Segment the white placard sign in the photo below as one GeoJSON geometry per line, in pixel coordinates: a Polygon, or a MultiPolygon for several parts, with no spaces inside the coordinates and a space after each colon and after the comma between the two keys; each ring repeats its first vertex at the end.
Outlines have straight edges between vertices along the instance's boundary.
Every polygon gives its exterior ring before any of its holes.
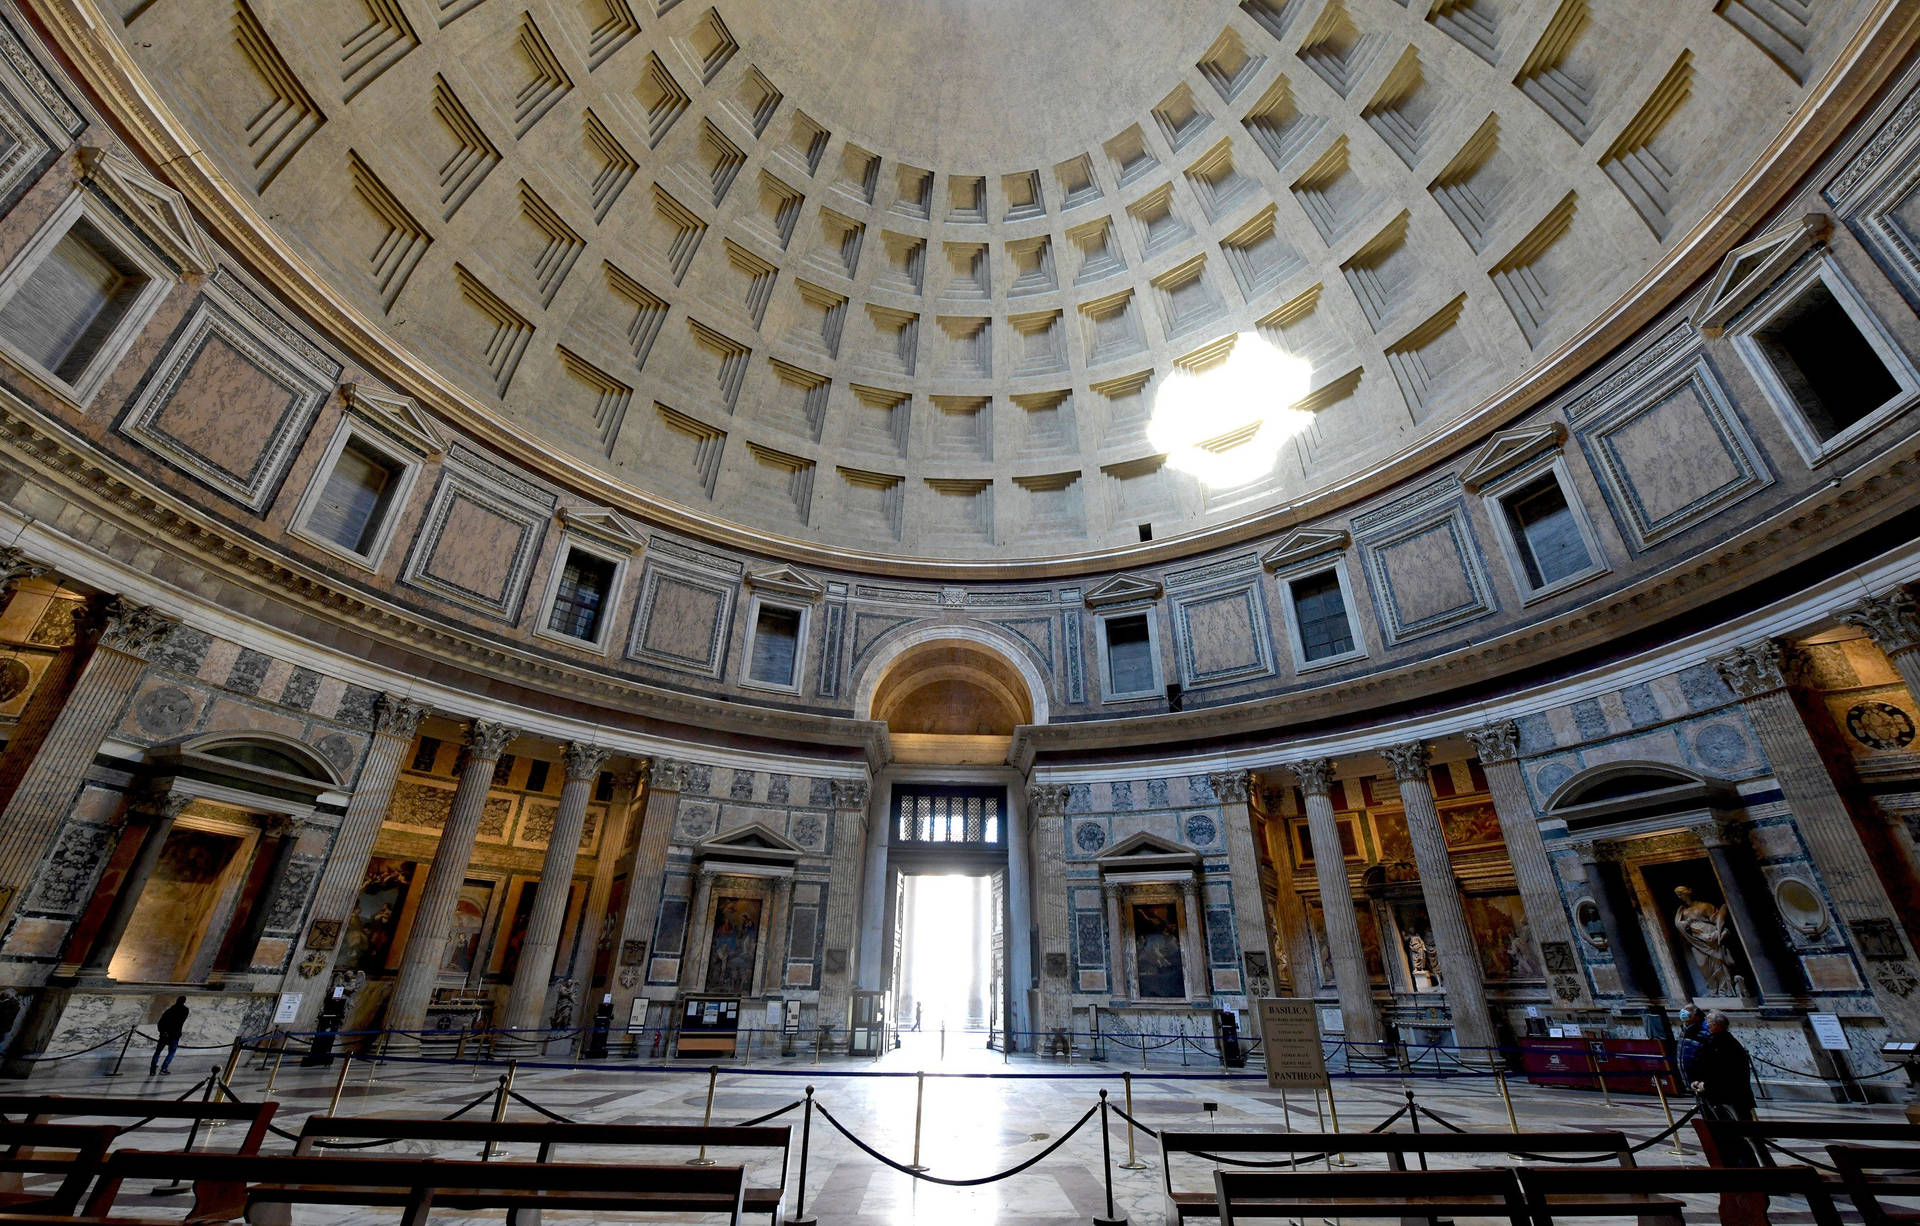
{"type": "Polygon", "coordinates": [[[635,1034],[644,1032],[645,1027],[648,1001],[643,998],[636,997],[631,1003],[629,1017],[626,1027],[627,1032],[635,1034]]]}
{"type": "Polygon", "coordinates": [[[1335,1007],[1320,1008],[1320,1025],[1323,1032],[1330,1034],[1344,1034],[1344,1018],[1340,1009],[1335,1007]]]}
{"type": "Polygon", "coordinates": [[[1269,1087],[1276,1089],[1302,1088],[1325,1089],[1329,1087],[1320,1034],[1318,1013],[1314,1000],[1303,998],[1259,998],[1257,1008],[1269,1087]]]}
{"type": "Polygon", "coordinates": [[[294,1024],[298,1019],[298,1014],[303,998],[304,993],[280,993],[273,1021],[277,1025],[294,1024]]]}
{"type": "Polygon", "coordinates": [[[1809,1015],[1808,1020],[1820,1049],[1828,1051],[1850,1051],[1850,1046],[1838,1016],[1831,1013],[1814,1013],[1809,1015]]]}

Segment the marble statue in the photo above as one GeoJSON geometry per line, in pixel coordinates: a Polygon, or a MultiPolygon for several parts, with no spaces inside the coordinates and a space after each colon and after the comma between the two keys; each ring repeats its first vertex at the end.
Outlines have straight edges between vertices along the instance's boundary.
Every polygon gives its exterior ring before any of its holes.
{"type": "Polygon", "coordinates": [[[577,987],[574,979],[568,978],[559,981],[555,1003],[549,1021],[550,1027],[557,1030],[566,1029],[572,1026],[577,1004],[577,987]]]}
{"type": "Polygon", "coordinates": [[[1688,947],[1693,962],[1704,983],[1707,996],[1738,996],[1732,954],[1729,948],[1729,916],[1727,908],[1696,899],[1690,887],[1678,886],[1673,893],[1680,904],[1673,917],[1674,927],[1688,947]]]}

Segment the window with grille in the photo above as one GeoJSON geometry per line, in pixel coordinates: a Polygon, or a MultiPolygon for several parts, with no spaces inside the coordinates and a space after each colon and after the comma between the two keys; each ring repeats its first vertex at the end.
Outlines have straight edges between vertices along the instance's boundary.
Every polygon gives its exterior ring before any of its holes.
{"type": "Polygon", "coordinates": [[[1502,499],[1513,539],[1529,584],[1534,589],[1544,588],[1592,567],[1592,559],[1582,535],[1581,527],[1555,473],[1549,472],[1502,499]]]}
{"type": "Polygon", "coordinates": [[[1006,794],[1004,788],[945,786],[896,786],[893,792],[895,843],[998,845],[1003,839],[1006,794]]]}
{"type": "Polygon", "coordinates": [[[1107,617],[1103,622],[1107,653],[1107,696],[1156,694],[1159,688],[1151,628],[1146,613],[1107,617]]]}
{"type": "Polygon", "coordinates": [[[556,587],[548,622],[549,631],[588,642],[597,642],[617,567],[614,561],[574,548],[569,550],[567,561],[556,587]]]}
{"type": "Polygon", "coordinates": [[[1343,594],[1337,572],[1329,570],[1320,573],[1292,580],[1289,586],[1294,609],[1302,659],[1311,662],[1349,653],[1355,648],[1343,594]]]}
{"type": "Polygon", "coordinates": [[[765,685],[787,688],[797,683],[798,655],[803,616],[799,610],[771,605],[762,605],[757,608],[748,674],[749,680],[765,685]]]}
{"type": "Polygon", "coordinates": [[[86,218],[81,217],[61,237],[0,312],[0,332],[39,366],[71,385],[79,385],[93,361],[132,310],[151,280],[86,218]]]}

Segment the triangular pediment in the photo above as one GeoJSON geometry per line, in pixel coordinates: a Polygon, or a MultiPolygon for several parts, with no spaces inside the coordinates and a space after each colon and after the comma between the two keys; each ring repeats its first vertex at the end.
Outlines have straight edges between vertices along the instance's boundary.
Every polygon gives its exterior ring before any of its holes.
{"type": "Polygon", "coordinates": [[[431,457],[447,450],[451,440],[413,398],[361,384],[348,384],[343,388],[347,403],[354,412],[423,456],[431,457]]]}
{"type": "Polygon", "coordinates": [[[1461,475],[1462,485],[1470,492],[1475,492],[1538,455],[1559,448],[1567,437],[1566,427],[1557,421],[1543,424],[1521,427],[1496,434],[1487,441],[1461,475]]]}
{"type": "Polygon", "coordinates": [[[628,551],[640,550],[645,544],[645,537],[636,525],[618,512],[606,507],[568,507],[561,510],[561,520],[567,528],[584,533],[628,551]]]}
{"type": "Polygon", "coordinates": [[[149,174],[136,163],[98,147],[84,147],[79,151],[83,180],[100,190],[184,272],[206,275],[214,271],[215,259],[210,245],[193,218],[181,194],[149,174]]]}
{"type": "Polygon", "coordinates": [[[1087,606],[1095,608],[1159,599],[1164,589],[1159,581],[1141,575],[1121,574],[1110,577],[1086,591],[1084,601],[1087,606]]]}
{"type": "Polygon", "coordinates": [[[1776,226],[1727,254],[1691,320],[1707,338],[1719,337],[1731,320],[1797,262],[1802,255],[1827,239],[1832,229],[1832,218],[1825,213],[1810,213],[1776,226]]]}
{"type": "Polygon", "coordinates": [[[1343,530],[1303,528],[1288,534],[1262,556],[1262,564],[1268,571],[1276,571],[1305,560],[1329,553],[1346,550],[1352,540],[1350,534],[1343,530]]]}
{"type": "Polygon", "coordinates": [[[776,567],[749,572],[745,580],[749,587],[801,598],[811,602],[819,599],[824,593],[824,587],[810,576],[794,567],[783,565],[776,567]]]}
{"type": "Polygon", "coordinates": [[[694,848],[694,860],[722,863],[729,862],[760,865],[791,865],[804,853],[804,849],[767,825],[756,821],[703,841],[694,848]]]}
{"type": "Polygon", "coordinates": [[[1104,870],[1123,871],[1132,866],[1149,866],[1162,867],[1174,862],[1198,862],[1200,854],[1165,837],[1142,831],[1128,837],[1108,848],[1095,858],[1097,862],[1104,870]]]}

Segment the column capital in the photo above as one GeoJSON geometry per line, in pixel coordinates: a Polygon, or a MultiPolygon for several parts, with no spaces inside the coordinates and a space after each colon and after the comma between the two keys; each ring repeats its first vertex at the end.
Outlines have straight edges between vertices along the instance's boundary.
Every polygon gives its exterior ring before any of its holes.
{"type": "Polygon", "coordinates": [[[1795,682],[1804,658],[1797,649],[1779,639],[1764,639],[1714,658],[1710,662],[1725,684],[1742,700],[1755,699],[1787,688],[1795,682]]]}
{"type": "Polygon", "coordinates": [[[1466,731],[1465,736],[1474,747],[1477,756],[1483,764],[1513,761],[1519,756],[1519,729],[1516,721],[1512,719],[1501,719],[1479,728],[1466,731]]]}
{"type": "Polygon", "coordinates": [[[1330,796],[1335,763],[1330,758],[1316,758],[1293,762],[1286,767],[1294,777],[1305,796],[1330,796]]]}
{"type": "Polygon", "coordinates": [[[1070,796],[1070,786],[1063,784],[1031,784],[1027,790],[1027,802],[1030,812],[1036,816],[1060,816],[1065,812],[1070,796]]]}
{"type": "Polygon", "coordinates": [[[1402,783],[1417,782],[1428,783],[1432,756],[1431,746],[1423,741],[1414,741],[1382,748],[1378,751],[1388,763],[1397,781],[1402,783]]]}
{"type": "Polygon", "coordinates": [[[1618,846],[1612,842],[1605,840],[1584,840],[1570,844],[1582,864],[1596,864],[1618,860],[1618,846]]]}
{"type": "Polygon", "coordinates": [[[720,871],[712,862],[703,861],[695,866],[695,875],[701,884],[710,884],[713,879],[720,875],[720,871]]]}
{"type": "Polygon", "coordinates": [[[835,779],[830,781],[834,807],[837,810],[863,810],[867,808],[870,794],[869,783],[863,779],[835,779]]]}
{"type": "Polygon", "coordinates": [[[647,781],[649,788],[655,792],[677,793],[683,790],[686,782],[687,763],[678,760],[665,758],[656,758],[652,760],[650,777],[647,781]]]}
{"type": "Polygon", "coordinates": [[[1839,613],[1839,620],[1865,630],[1874,642],[1887,654],[1920,648],[1920,606],[1904,588],[1896,587],[1883,594],[1869,597],[1839,613]]]}
{"type": "Polygon", "coordinates": [[[563,759],[566,780],[571,781],[593,780],[613,751],[609,748],[575,741],[567,743],[563,748],[563,759]]]}
{"type": "Polygon", "coordinates": [[[149,822],[170,821],[178,817],[196,799],[192,795],[173,790],[166,791],[148,790],[133,796],[129,810],[146,818],[149,822]]]}
{"type": "Polygon", "coordinates": [[[1198,897],[1200,882],[1194,877],[1183,878],[1179,883],[1179,888],[1184,898],[1190,901],[1198,897]]]}
{"type": "Polygon", "coordinates": [[[471,764],[477,762],[492,762],[498,759],[512,740],[519,735],[517,730],[497,722],[480,719],[476,719],[469,725],[461,752],[461,774],[471,764]]]}
{"type": "Polygon", "coordinates": [[[381,693],[375,699],[375,730],[377,734],[410,741],[417,731],[420,723],[430,712],[426,705],[390,693],[381,693]]]}
{"type": "Polygon", "coordinates": [[[1722,821],[1715,820],[1693,823],[1687,827],[1688,832],[1698,839],[1704,847],[1713,848],[1733,845],[1738,840],[1722,821]]]}
{"type": "Polygon", "coordinates": [[[9,547],[0,548],[0,591],[8,590],[17,582],[40,577],[48,573],[50,568],[31,561],[19,548],[9,547]]]}
{"type": "Polygon", "coordinates": [[[1118,900],[1124,887],[1119,883],[1108,881],[1102,881],[1101,886],[1103,897],[1110,902],[1118,900]]]}
{"type": "Polygon", "coordinates": [[[1219,801],[1226,804],[1247,803],[1249,792],[1249,772],[1242,770],[1237,771],[1217,772],[1209,773],[1206,777],[1210,788],[1219,801]]]}
{"type": "Polygon", "coordinates": [[[89,614],[99,628],[98,645],[142,659],[152,650],[164,642],[177,622],[149,606],[135,603],[115,593],[95,600],[89,614]]]}

